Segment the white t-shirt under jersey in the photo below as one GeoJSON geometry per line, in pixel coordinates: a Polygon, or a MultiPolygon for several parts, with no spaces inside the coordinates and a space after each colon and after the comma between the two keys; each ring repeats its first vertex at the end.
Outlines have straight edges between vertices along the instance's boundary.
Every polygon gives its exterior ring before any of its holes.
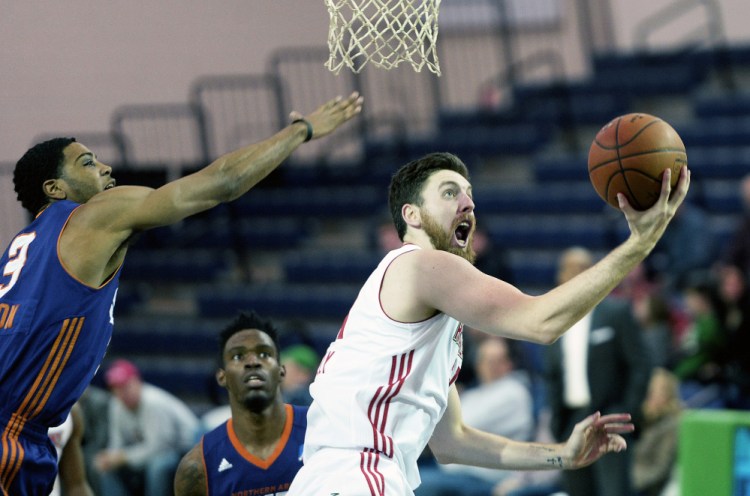
{"type": "Polygon", "coordinates": [[[352,449],[357,451],[374,450],[394,460],[400,467],[412,489],[419,485],[417,459],[424,449],[446,408],[449,387],[456,379],[462,363],[462,324],[442,313],[421,322],[409,323],[394,321],[383,312],[379,296],[384,275],[391,262],[400,255],[420,248],[415,245],[406,245],[387,254],[363,286],[340,330],[336,340],[331,344],[322,360],[316,377],[310,388],[314,400],[308,412],[308,425],[304,451],[305,464],[320,450],[326,448],[352,449]]]}

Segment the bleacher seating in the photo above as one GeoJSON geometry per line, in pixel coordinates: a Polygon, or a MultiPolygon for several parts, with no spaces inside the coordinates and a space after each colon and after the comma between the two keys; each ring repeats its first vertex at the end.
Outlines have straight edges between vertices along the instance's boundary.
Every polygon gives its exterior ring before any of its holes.
{"type": "Polygon", "coordinates": [[[200,290],[197,295],[197,301],[200,313],[203,317],[218,318],[234,315],[238,310],[251,308],[264,315],[276,318],[326,319],[342,321],[347,314],[358,292],[359,286],[338,286],[322,284],[306,285],[277,284],[265,285],[219,286],[200,290]]]}

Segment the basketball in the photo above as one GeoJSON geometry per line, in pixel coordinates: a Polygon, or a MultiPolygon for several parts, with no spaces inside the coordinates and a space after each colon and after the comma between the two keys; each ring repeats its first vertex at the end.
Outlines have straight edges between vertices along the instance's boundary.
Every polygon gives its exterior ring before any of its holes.
{"type": "Polygon", "coordinates": [[[678,133],[665,121],[655,116],[643,113],[632,113],[617,117],[604,126],[596,135],[591,145],[588,156],[588,169],[591,182],[599,196],[618,210],[617,193],[625,194],[632,207],[638,210],[646,210],[656,202],[660,195],[662,174],[665,169],[672,169],[671,186],[676,187],[682,166],[687,165],[687,157],[685,147],[678,133]]]}

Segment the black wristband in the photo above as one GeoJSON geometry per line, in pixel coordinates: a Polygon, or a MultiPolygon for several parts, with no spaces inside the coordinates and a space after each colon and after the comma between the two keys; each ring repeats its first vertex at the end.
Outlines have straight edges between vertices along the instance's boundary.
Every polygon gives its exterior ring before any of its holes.
{"type": "Polygon", "coordinates": [[[292,121],[292,124],[299,123],[304,123],[307,129],[307,133],[304,142],[307,142],[311,140],[313,136],[313,128],[310,122],[307,120],[303,118],[299,118],[292,121]]]}

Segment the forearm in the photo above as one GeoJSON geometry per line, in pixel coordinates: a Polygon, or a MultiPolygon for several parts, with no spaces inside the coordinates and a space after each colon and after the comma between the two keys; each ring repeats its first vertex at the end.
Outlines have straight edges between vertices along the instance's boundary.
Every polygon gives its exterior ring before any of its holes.
{"type": "Polygon", "coordinates": [[[200,172],[201,176],[205,176],[215,186],[216,190],[207,199],[215,198],[221,201],[230,201],[240,197],[269,174],[306,140],[307,130],[305,124],[297,122],[286,127],[271,137],[258,143],[247,146],[221,156],[200,172]]]}
{"type": "Polygon", "coordinates": [[[541,342],[549,343],[554,341],[588,313],[599,303],[650,253],[655,243],[640,242],[631,237],[591,267],[565,283],[558,286],[547,293],[535,299],[533,305],[539,308],[531,314],[544,317],[537,327],[541,342]]]}
{"type": "Polygon", "coordinates": [[[454,438],[453,443],[444,450],[433,448],[436,457],[440,463],[445,464],[451,463],[496,469],[511,470],[540,470],[565,469],[567,464],[563,455],[563,444],[548,444],[528,442],[520,442],[494,435],[471,428],[465,426],[460,437],[454,438]]]}

